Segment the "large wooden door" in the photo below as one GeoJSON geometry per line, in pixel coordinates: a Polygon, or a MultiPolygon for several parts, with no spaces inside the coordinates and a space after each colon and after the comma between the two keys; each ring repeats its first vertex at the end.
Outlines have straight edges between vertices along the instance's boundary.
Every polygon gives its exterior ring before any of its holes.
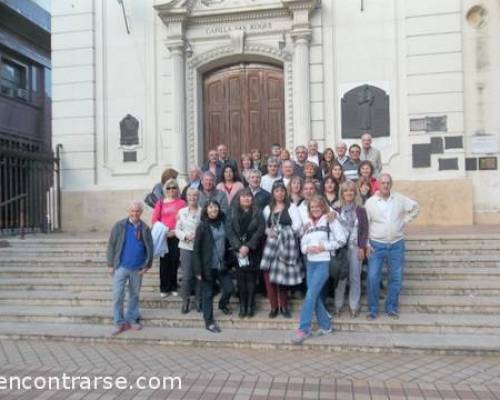
{"type": "Polygon", "coordinates": [[[209,150],[221,143],[227,143],[231,157],[238,160],[241,154],[253,148],[258,148],[264,153],[268,153],[272,143],[278,143],[284,146],[284,101],[283,72],[281,68],[273,66],[257,64],[239,64],[208,73],[204,79],[204,158],[209,150]]]}

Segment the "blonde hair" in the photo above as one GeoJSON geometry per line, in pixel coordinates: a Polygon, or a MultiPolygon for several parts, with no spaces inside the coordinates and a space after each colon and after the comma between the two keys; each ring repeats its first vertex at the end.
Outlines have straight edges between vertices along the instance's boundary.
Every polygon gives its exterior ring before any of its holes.
{"type": "Polygon", "coordinates": [[[164,193],[166,198],[167,190],[166,188],[171,185],[176,187],[177,198],[178,198],[180,194],[179,191],[179,186],[176,180],[177,179],[171,178],[166,181],[163,187],[164,193]]]}
{"type": "Polygon", "coordinates": [[[322,215],[327,214],[329,210],[329,207],[325,198],[321,195],[315,194],[309,202],[308,200],[307,208],[309,217],[312,218],[311,213],[311,204],[316,203],[320,205],[322,209],[322,215]]]}
{"type": "Polygon", "coordinates": [[[344,192],[348,190],[353,190],[355,195],[354,200],[354,204],[357,206],[362,206],[362,199],[357,185],[355,182],[347,180],[340,185],[339,198],[338,202],[337,203],[340,208],[345,207],[346,203],[343,197],[344,192]]]}

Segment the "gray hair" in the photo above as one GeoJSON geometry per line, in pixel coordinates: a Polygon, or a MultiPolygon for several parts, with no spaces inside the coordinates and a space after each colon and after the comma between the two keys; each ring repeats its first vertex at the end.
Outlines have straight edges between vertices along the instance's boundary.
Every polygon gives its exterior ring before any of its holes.
{"type": "Polygon", "coordinates": [[[128,210],[130,210],[137,207],[141,212],[144,210],[144,206],[142,201],[138,200],[133,200],[131,201],[130,201],[128,206],[128,210]]]}
{"type": "Polygon", "coordinates": [[[280,164],[280,160],[279,162],[278,158],[272,156],[270,157],[269,157],[267,161],[267,165],[271,165],[270,164],[274,165],[278,165],[280,164]]]}
{"type": "Polygon", "coordinates": [[[251,169],[249,173],[249,178],[252,175],[258,175],[260,179],[262,176],[262,172],[260,170],[256,169],[251,169]]]}
{"type": "Polygon", "coordinates": [[[284,160],[282,163],[282,167],[289,164],[292,166],[293,169],[294,163],[290,160],[284,160]]]}
{"type": "Polygon", "coordinates": [[[295,153],[296,152],[300,150],[308,151],[307,150],[307,148],[306,147],[302,145],[298,145],[295,149],[295,153]]]}
{"type": "Polygon", "coordinates": [[[202,179],[206,178],[204,177],[209,177],[215,180],[216,179],[214,174],[210,171],[204,171],[202,175],[202,179]]]}
{"type": "Polygon", "coordinates": [[[199,174],[197,175],[201,174],[201,169],[196,164],[192,164],[189,168],[189,171],[195,171],[199,174]]]}
{"type": "Polygon", "coordinates": [[[189,195],[197,195],[195,196],[199,197],[199,190],[197,188],[189,187],[186,192],[186,196],[189,195]]]}
{"type": "Polygon", "coordinates": [[[367,133],[362,134],[361,139],[365,138],[363,137],[367,137],[371,140],[372,139],[372,135],[371,134],[366,132],[367,133]]]}
{"type": "Polygon", "coordinates": [[[345,142],[341,141],[342,142],[337,143],[336,147],[343,147],[347,149],[347,144],[345,142]]]}
{"type": "Polygon", "coordinates": [[[392,187],[393,180],[392,177],[389,173],[385,172],[383,172],[379,174],[378,180],[380,181],[382,177],[387,177],[389,180],[392,187]]]}

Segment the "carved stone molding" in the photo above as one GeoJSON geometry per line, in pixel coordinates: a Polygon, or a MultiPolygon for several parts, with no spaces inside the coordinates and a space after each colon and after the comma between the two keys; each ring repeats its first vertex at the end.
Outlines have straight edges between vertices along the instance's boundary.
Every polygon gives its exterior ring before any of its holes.
{"type": "MultiPolygon", "coordinates": [[[[233,46],[229,45],[227,46],[219,47],[193,57],[186,62],[186,105],[187,127],[187,157],[188,165],[199,163],[197,149],[200,148],[199,143],[200,137],[202,133],[202,99],[199,90],[201,83],[201,75],[205,67],[219,60],[230,60],[232,56],[236,60],[241,57],[241,53],[235,50],[233,46]]],[[[292,71],[291,54],[285,50],[261,44],[254,44],[245,43],[243,49],[243,54],[277,61],[283,65],[284,71],[284,75],[285,93],[293,93],[292,86],[292,71]]],[[[285,114],[286,138],[288,146],[293,146],[293,109],[292,96],[288,94],[285,98],[285,114]]]]}

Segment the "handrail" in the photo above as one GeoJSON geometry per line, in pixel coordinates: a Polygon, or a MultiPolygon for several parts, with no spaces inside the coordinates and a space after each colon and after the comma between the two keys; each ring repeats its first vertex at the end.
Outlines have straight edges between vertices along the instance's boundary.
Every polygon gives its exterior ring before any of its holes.
{"type": "Polygon", "coordinates": [[[25,214],[26,212],[25,207],[26,205],[24,199],[27,198],[27,193],[23,193],[3,202],[0,203],[0,208],[4,207],[8,205],[17,201],[21,201],[20,228],[20,238],[24,240],[25,234],[25,214]]]}
{"type": "Polygon", "coordinates": [[[23,194],[18,195],[10,199],[0,203],[0,207],[3,207],[10,204],[27,197],[27,193],[23,193],[23,194]]]}

